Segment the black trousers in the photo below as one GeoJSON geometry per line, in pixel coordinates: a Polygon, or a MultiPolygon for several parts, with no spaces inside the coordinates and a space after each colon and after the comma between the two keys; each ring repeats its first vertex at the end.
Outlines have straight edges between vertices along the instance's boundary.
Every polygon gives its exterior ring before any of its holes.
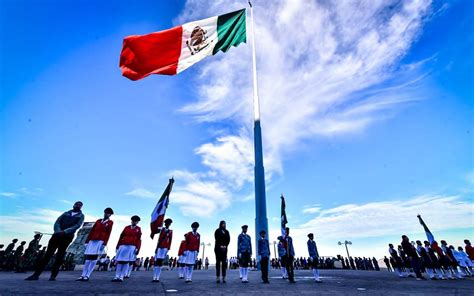
{"type": "Polygon", "coordinates": [[[226,260],[227,262],[227,249],[224,250],[220,249],[215,249],[216,261],[216,277],[218,277],[220,276],[220,272],[222,269],[222,277],[226,277],[226,273],[227,265],[226,260]]]}
{"type": "Polygon", "coordinates": [[[288,256],[286,262],[286,270],[287,268],[288,277],[290,282],[294,281],[294,266],[293,264],[294,258],[290,256],[288,256]]]}
{"type": "Polygon", "coordinates": [[[59,236],[61,235],[53,235],[49,241],[48,244],[47,250],[43,258],[37,266],[34,273],[35,275],[39,276],[43,271],[56,251],[57,249],[56,257],[52,267],[51,273],[51,277],[56,277],[63,262],[63,259],[67,248],[72,241],[73,237],[65,235],[59,236]]]}
{"type": "Polygon", "coordinates": [[[411,257],[410,262],[413,269],[415,273],[417,278],[421,278],[422,277],[420,265],[420,261],[419,257],[411,257]]]}
{"type": "Polygon", "coordinates": [[[251,261],[251,256],[249,252],[244,252],[240,254],[242,255],[241,256],[239,260],[239,267],[247,268],[249,267],[250,259],[251,261]]]}
{"type": "Polygon", "coordinates": [[[268,280],[268,276],[269,262],[269,258],[267,257],[262,257],[260,261],[260,265],[262,277],[262,280],[265,282],[269,281],[268,280]]]}
{"type": "Polygon", "coordinates": [[[317,257],[311,257],[311,268],[314,269],[318,269],[319,258],[317,257]]]}

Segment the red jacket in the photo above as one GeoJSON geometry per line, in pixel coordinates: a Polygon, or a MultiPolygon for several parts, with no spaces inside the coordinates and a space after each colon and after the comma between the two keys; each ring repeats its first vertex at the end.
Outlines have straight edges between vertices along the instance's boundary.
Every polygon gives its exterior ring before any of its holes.
{"type": "Polygon", "coordinates": [[[165,248],[169,250],[171,245],[173,232],[172,231],[171,229],[162,228],[159,236],[157,248],[165,248]]]}
{"type": "Polygon", "coordinates": [[[469,258],[469,259],[474,260],[474,247],[466,245],[465,250],[469,258]]]}
{"type": "Polygon", "coordinates": [[[105,223],[102,223],[103,219],[100,219],[95,222],[85,242],[86,243],[87,243],[92,240],[99,240],[103,241],[103,245],[106,245],[109,239],[112,229],[113,225],[113,221],[112,220],[108,220],[107,219],[105,223]]]}
{"type": "Polygon", "coordinates": [[[181,241],[178,253],[178,256],[180,256],[184,255],[184,251],[186,251],[186,240],[182,240],[184,241],[181,241]]]}
{"type": "Polygon", "coordinates": [[[193,234],[192,230],[191,232],[189,232],[185,235],[186,245],[186,250],[189,251],[199,251],[200,247],[200,235],[199,233],[193,234]]]}
{"type": "Polygon", "coordinates": [[[141,245],[141,236],[142,234],[140,226],[136,226],[132,229],[131,225],[125,227],[120,236],[119,240],[117,244],[117,249],[122,245],[135,245],[138,251],[140,249],[141,245]]]}

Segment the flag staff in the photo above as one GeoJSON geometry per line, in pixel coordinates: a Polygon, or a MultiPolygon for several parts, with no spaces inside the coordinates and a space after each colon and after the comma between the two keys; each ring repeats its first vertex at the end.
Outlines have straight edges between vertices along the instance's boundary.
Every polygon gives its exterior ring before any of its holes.
{"type": "Polygon", "coordinates": [[[258,255],[258,240],[260,231],[264,230],[267,234],[267,238],[269,238],[266,204],[265,176],[263,162],[263,154],[262,135],[260,121],[260,107],[258,93],[257,73],[256,62],[255,36],[254,31],[254,23],[253,8],[251,2],[249,1],[251,21],[250,20],[252,39],[253,82],[254,108],[254,142],[255,164],[254,172],[255,176],[255,202],[256,208],[255,229],[256,249],[258,255]]]}

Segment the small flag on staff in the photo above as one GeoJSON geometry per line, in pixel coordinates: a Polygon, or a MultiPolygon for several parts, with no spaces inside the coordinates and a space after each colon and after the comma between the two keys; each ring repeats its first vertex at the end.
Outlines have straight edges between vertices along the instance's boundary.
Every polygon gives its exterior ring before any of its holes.
{"type": "Polygon", "coordinates": [[[171,192],[174,182],[174,178],[169,179],[169,183],[163,193],[161,197],[157,203],[151,215],[151,221],[150,225],[151,231],[150,237],[153,239],[155,234],[159,233],[163,225],[165,215],[169,202],[169,196],[171,192]]]}
{"type": "Polygon", "coordinates": [[[286,225],[288,222],[286,214],[286,208],[285,199],[283,195],[281,195],[281,232],[283,237],[287,236],[286,235],[286,225]]]}
{"type": "Polygon", "coordinates": [[[421,215],[417,215],[418,218],[420,223],[423,227],[425,231],[427,238],[431,245],[432,245],[435,240],[433,235],[426,225],[424,221],[422,220],[421,215]]]}

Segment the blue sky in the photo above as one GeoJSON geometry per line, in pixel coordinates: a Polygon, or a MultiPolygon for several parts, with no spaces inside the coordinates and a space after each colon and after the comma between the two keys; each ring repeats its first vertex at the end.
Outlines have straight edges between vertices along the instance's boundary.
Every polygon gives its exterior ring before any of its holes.
{"type": "MultiPolygon", "coordinates": [[[[335,255],[343,252],[336,241],[352,239],[354,256],[384,256],[388,242],[398,242],[401,234],[424,238],[415,215],[421,213],[435,234],[457,245],[465,238],[474,239],[473,188],[474,183],[473,150],[473,46],[472,19],[473,3],[469,1],[426,1],[328,4],[323,1],[277,1],[263,8],[263,4],[255,2],[256,37],[267,187],[267,203],[271,240],[278,234],[279,195],[285,193],[290,225],[298,242],[297,256],[307,255],[305,248],[306,233],[314,232],[322,255],[335,255]]],[[[177,237],[170,254],[176,253],[179,238],[194,220],[199,221],[204,241],[211,242],[213,232],[221,218],[227,220],[234,242],[242,224],[254,225],[252,121],[252,87],[250,45],[246,44],[209,58],[176,76],[153,76],[134,83],[122,77],[118,65],[123,36],[163,30],[182,23],[243,8],[246,1],[150,1],[97,3],[92,1],[2,1],[1,20],[1,42],[0,153],[0,242],[5,243],[15,236],[28,241],[35,230],[50,231],[55,217],[69,208],[75,200],[82,200],[88,220],[98,218],[105,207],[112,206],[116,213],[112,244],[132,214],[141,215],[143,229],[148,231],[149,215],[171,175],[175,175],[176,183],[168,211],[177,237]]],[[[151,255],[155,245],[145,234],[143,255],[151,255]]]]}

